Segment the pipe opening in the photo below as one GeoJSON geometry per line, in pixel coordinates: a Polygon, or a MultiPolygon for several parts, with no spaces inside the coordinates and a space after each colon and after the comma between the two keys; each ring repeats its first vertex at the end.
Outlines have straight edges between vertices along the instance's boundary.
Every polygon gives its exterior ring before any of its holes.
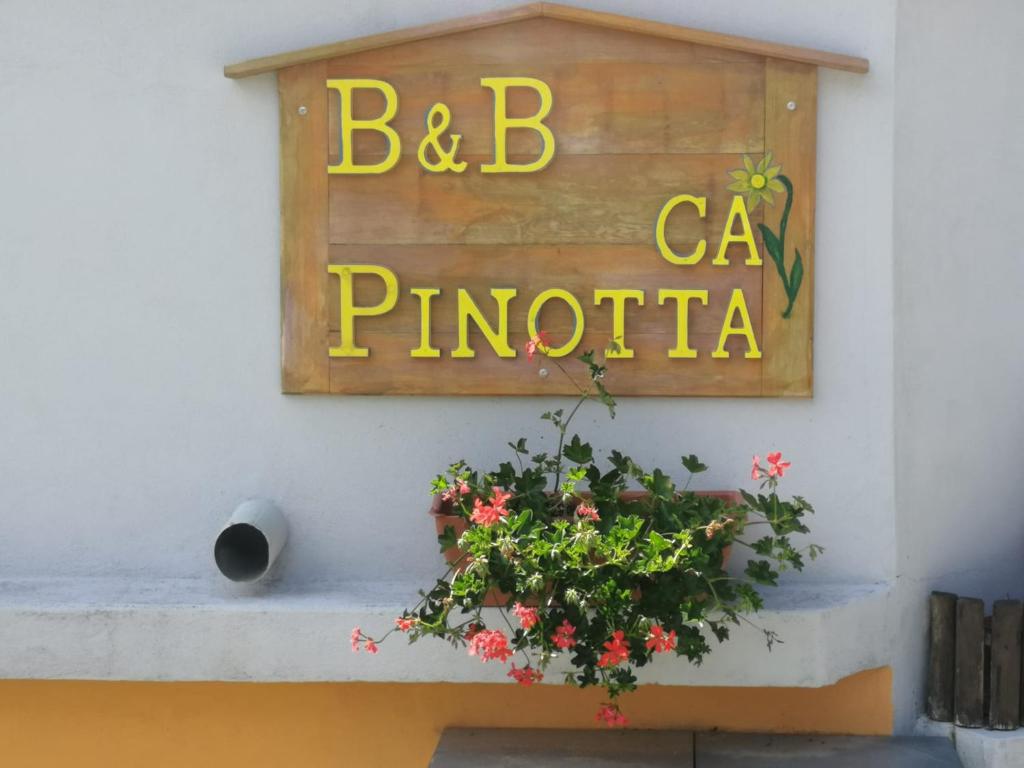
{"type": "Polygon", "coordinates": [[[233,581],[251,581],[259,578],[266,572],[270,560],[268,539],[259,529],[247,523],[235,523],[225,528],[218,537],[215,543],[214,552],[216,564],[224,576],[233,581]]]}

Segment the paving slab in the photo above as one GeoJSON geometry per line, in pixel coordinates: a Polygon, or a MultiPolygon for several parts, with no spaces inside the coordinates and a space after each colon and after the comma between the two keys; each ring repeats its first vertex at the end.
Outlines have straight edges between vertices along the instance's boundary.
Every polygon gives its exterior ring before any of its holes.
{"type": "Polygon", "coordinates": [[[632,730],[610,731],[542,729],[445,729],[430,764],[430,768],[598,768],[693,768],[693,734],[683,731],[657,730],[632,730]]]}
{"type": "Polygon", "coordinates": [[[757,735],[716,733],[696,735],[695,750],[696,759],[695,768],[961,768],[961,763],[951,742],[942,738],[899,737],[799,736],[757,735]]]}

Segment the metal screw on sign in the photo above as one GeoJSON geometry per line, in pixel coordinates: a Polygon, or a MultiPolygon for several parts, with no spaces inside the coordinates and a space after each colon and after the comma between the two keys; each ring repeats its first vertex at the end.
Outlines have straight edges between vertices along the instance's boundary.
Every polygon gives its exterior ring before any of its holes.
{"type": "Polygon", "coordinates": [[[549,374],[549,373],[548,369],[544,368],[540,368],[538,372],[538,375],[542,378],[547,378],[549,374]]]}
{"type": "Polygon", "coordinates": [[[787,102],[786,106],[787,110],[791,111],[795,111],[797,107],[797,106],[796,102],[791,100],[791,101],[787,102]]]}
{"type": "Polygon", "coordinates": [[[307,114],[308,110],[306,106],[304,105],[298,107],[298,114],[303,116],[307,114]]]}

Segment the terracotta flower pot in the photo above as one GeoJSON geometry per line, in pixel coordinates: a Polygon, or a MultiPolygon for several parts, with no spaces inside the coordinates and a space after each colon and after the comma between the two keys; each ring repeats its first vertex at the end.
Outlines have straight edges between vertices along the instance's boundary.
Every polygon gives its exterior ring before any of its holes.
{"type": "MultiPolygon", "coordinates": [[[[453,528],[457,540],[469,528],[469,521],[461,515],[452,513],[452,504],[443,500],[440,495],[435,495],[428,512],[434,520],[437,537],[443,535],[447,527],[453,528]]],[[[715,498],[729,502],[731,506],[738,506],[744,503],[739,491],[696,491],[699,496],[715,498]]],[[[493,587],[488,593],[483,603],[485,607],[497,607],[506,605],[509,595],[493,587]]],[[[455,565],[465,553],[455,544],[444,551],[444,557],[447,565],[455,565]]],[[[621,498],[629,502],[647,496],[646,491],[624,491],[621,498]]],[[[731,556],[732,545],[730,544],[722,550],[723,568],[731,556]]],[[[540,601],[536,598],[526,600],[527,605],[535,606],[540,601]]],[[[589,499],[589,494],[583,492],[580,496],[581,500],[589,499]]],[[[464,568],[464,563],[457,570],[464,568]]]]}

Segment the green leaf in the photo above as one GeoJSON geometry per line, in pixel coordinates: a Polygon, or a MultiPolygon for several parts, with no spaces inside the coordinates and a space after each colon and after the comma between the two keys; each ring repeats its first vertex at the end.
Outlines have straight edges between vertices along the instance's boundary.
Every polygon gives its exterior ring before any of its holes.
{"type": "Polygon", "coordinates": [[[663,536],[656,531],[651,531],[649,538],[651,555],[657,555],[672,546],[670,542],[663,536]]]}
{"type": "Polygon", "coordinates": [[[511,463],[507,462],[502,462],[499,466],[499,470],[494,476],[494,484],[507,488],[513,483],[516,476],[515,470],[511,463]]]}
{"type": "Polygon", "coordinates": [[[547,478],[543,472],[536,471],[530,467],[524,470],[521,476],[515,479],[513,485],[518,494],[527,495],[534,493],[538,493],[543,491],[547,484],[547,478]]]}
{"type": "Polygon", "coordinates": [[[708,621],[707,624],[713,634],[719,642],[725,642],[729,637],[729,628],[716,621],[708,621]]]}
{"type": "Polygon", "coordinates": [[[675,485],[671,478],[659,469],[655,469],[652,474],[644,478],[644,485],[653,497],[661,499],[669,499],[675,494],[675,485]]]}
{"type": "Polygon", "coordinates": [[[788,282],[787,289],[787,296],[792,302],[796,299],[801,285],[804,271],[803,269],[802,260],[799,250],[797,248],[795,259],[788,282]]]}
{"type": "Polygon", "coordinates": [[[508,442],[509,447],[513,449],[516,453],[521,454],[529,454],[526,445],[526,438],[519,438],[516,443],[508,442]]]}
{"type": "Polygon", "coordinates": [[[598,398],[608,409],[610,417],[614,419],[616,414],[615,413],[616,402],[612,396],[607,391],[603,384],[595,378],[595,384],[598,394],[598,398]]]}
{"type": "Polygon", "coordinates": [[[746,583],[742,583],[737,585],[735,589],[737,597],[738,605],[739,610],[745,612],[756,612],[763,607],[763,600],[760,595],[752,585],[746,583]]]}
{"type": "Polygon", "coordinates": [[[618,472],[623,475],[630,475],[630,469],[633,464],[631,458],[623,454],[617,450],[612,450],[609,456],[609,461],[618,472]]]}
{"type": "Polygon", "coordinates": [[[509,530],[512,532],[517,532],[532,519],[532,510],[526,509],[511,519],[508,523],[509,530]]]}
{"type": "Polygon", "coordinates": [[[563,456],[568,460],[577,464],[585,464],[593,461],[593,453],[592,446],[588,443],[582,443],[578,434],[572,436],[572,440],[563,449],[563,456]]]}
{"type": "Polygon", "coordinates": [[[788,296],[788,289],[789,281],[785,266],[784,255],[781,250],[782,244],[774,234],[763,224],[758,224],[759,228],[765,238],[766,248],[786,291],[788,296]],[[774,246],[780,250],[773,250],[773,246],[769,245],[770,242],[775,244],[774,246]]]}
{"type": "Polygon", "coordinates": [[[692,474],[697,474],[707,470],[708,466],[699,461],[696,455],[691,454],[691,455],[681,457],[681,461],[684,467],[692,474]]]}
{"type": "Polygon", "coordinates": [[[806,511],[814,514],[814,509],[810,503],[805,500],[802,496],[795,495],[793,499],[802,511],[806,511]]]}
{"type": "Polygon", "coordinates": [[[762,235],[767,250],[771,258],[777,263],[783,259],[783,246],[779,239],[765,224],[761,223],[758,227],[762,235]]]}
{"type": "Polygon", "coordinates": [[[767,557],[771,555],[774,548],[775,540],[770,536],[765,536],[752,544],[751,549],[759,555],[767,557]]]}
{"type": "Polygon", "coordinates": [[[759,583],[773,586],[777,586],[777,581],[778,573],[772,570],[769,562],[765,560],[754,561],[750,560],[745,570],[745,574],[753,580],[759,583]]]}
{"type": "Polygon", "coordinates": [[[446,525],[442,534],[437,537],[440,547],[440,551],[443,552],[452,547],[457,546],[457,538],[454,527],[450,525],[446,525]]]}

